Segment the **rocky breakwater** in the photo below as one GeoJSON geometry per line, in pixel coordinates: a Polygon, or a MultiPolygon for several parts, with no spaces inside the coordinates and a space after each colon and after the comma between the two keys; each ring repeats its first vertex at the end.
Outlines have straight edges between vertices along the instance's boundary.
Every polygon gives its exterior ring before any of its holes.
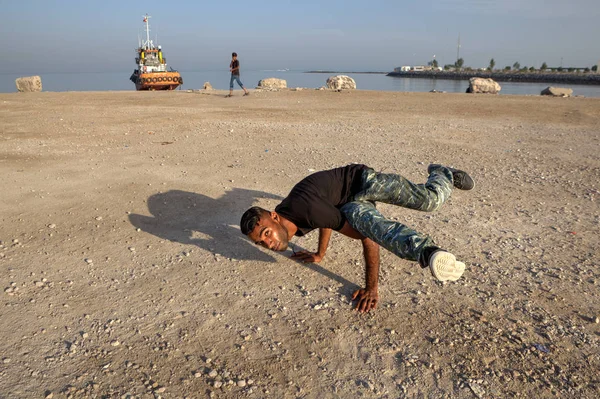
{"type": "Polygon", "coordinates": [[[463,71],[459,72],[449,71],[407,71],[405,72],[390,72],[386,76],[434,79],[465,80],[475,77],[486,78],[490,78],[496,81],[506,81],[537,83],[564,83],[579,84],[600,85],[600,74],[596,73],[556,73],[532,72],[528,73],[518,72],[500,72],[478,71],[463,71]]]}

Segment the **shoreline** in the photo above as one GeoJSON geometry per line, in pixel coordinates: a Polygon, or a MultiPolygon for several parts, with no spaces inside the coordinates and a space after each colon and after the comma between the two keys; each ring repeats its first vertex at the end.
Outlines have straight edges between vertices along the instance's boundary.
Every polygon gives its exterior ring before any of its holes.
{"type": "Polygon", "coordinates": [[[340,71],[318,70],[315,70],[311,71],[306,71],[302,73],[313,74],[389,74],[389,72],[368,71],[364,72],[348,71],[340,71]]]}
{"type": "MultiPolygon", "coordinates": [[[[171,91],[139,91],[133,90],[121,89],[119,90],[69,90],[61,91],[49,90],[33,93],[7,92],[0,92],[0,96],[9,96],[13,95],[22,96],[66,94],[83,95],[95,94],[96,95],[110,95],[114,94],[123,95],[131,94],[142,95],[166,95],[166,93],[193,94],[201,94],[209,96],[223,96],[229,92],[225,89],[214,89],[210,90],[198,89],[179,89],[171,91]]],[[[465,95],[464,91],[400,91],[390,90],[362,89],[358,88],[351,90],[342,90],[346,93],[368,93],[385,95],[389,94],[396,95],[413,95],[417,96],[422,95],[438,94],[453,95],[465,95]]],[[[282,93],[303,91],[304,92],[337,92],[337,90],[306,87],[295,88],[294,86],[282,89],[272,90],[256,88],[248,88],[253,93],[282,93]]],[[[530,98],[535,97],[539,98],[552,97],[552,96],[530,93],[517,94],[513,93],[500,92],[495,95],[487,95],[481,94],[477,96],[492,97],[506,97],[510,96],[519,98],[524,97],[530,98]]],[[[596,100],[600,100],[600,96],[578,95],[573,94],[570,98],[582,98],[596,100]]],[[[588,85],[579,85],[587,87],[588,85]]]]}
{"type": "MultiPolygon", "coordinates": [[[[469,83],[466,75],[463,81],[457,80],[457,76],[451,76],[455,79],[443,79],[443,75],[438,74],[429,78],[426,72],[420,72],[416,77],[421,79],[404,80],[373,71],[367,71],[355,74],[347,73],[355,79],[359,90],[367,89],[376,91],[397,92],[427,92],[433,89],[449,92],[464,92],[469,83]]],[[[61,74],[41,75],[43,84],[43,91],[59,92],[78,91],[88,92],[95,91],[128,91],[133,89],[129,81],[123,78],[123,74],[115,73],[108,73],[99,75],[83,73],[76,76],[61,74]]],[[[318,88],[325,85],[327,77],[335,74],[331,72],[293,72],[274,74],[257,71],[247,72],[243,79],[248,87],[254,87],[259,80],[271,76],[286,79],[289,88],[318,88]]],[[[186,74],[183,89],[201,89],[204,82],[210,81],[216,89],[228,90],[223,74],[198,72],[193,73],[186,74]]],[[[513,79],[513,81],[507,83],[508,87],[499,94],[530,95],[537,95],[545,88],[553,84],[549,82],[536,82],[528,83],[513,79]]],[[[584,84],[580,82],[568,82],[564,85],[579,85],[579,89],[572,87],[577,95],[582,95],[588,97],[600,98],[600,85],[584,84]]],[[[6,77],[0,80],[0,93],[12,93],[16,92],[14,80],[6,77]]]]}

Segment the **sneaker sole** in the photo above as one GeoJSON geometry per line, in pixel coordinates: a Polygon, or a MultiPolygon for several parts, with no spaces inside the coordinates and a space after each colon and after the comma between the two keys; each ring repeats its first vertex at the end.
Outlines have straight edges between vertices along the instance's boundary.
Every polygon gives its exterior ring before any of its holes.
{"type": "Polygon", "coordinates": [[[453,186],[456,188],[460,190],[469,191],[473,189],[474,189],[475,185],[474,181],[467,172],[454,168],[446,166],[444,166],[440,164],[430,164],[427,170],[428,174],[431,174],[431,172],[434,168],[441,167],[445,167],[450,170],[453,174],[454,176],[454,173],[462,173],[467,176],[470,181],[470,187],[466,188],[467,187],[459,187],[455,185],[453,186]]]}
{"type": "Polygon", "coordinates": [[[463,262],[457,261],[454,255],[448,252],[441,251],[433,254],[430,260],[430,269],[435,278],[441,281],[456,281],[461,277],[465,270],[465,265],[463,262]]]}

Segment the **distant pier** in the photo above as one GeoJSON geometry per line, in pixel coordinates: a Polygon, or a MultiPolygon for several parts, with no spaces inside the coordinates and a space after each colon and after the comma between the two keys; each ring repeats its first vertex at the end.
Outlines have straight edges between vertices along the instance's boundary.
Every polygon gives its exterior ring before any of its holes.
{"type": "Polygon", "coordinates": [[[600,73],[588,72],[590,73],[555,73],[533,72],[528,73],[522,72],[508,72],[464,71],[459,72],[449,71],[404,71],[402,72],[390,72],[386,76],[413,78],[441,79],[456,80],[466,80],[474,77],[487,78],[491,78],[496,81],[511,82],[544,83],[558,83],[573,84],[600,85],[600,73]]]}

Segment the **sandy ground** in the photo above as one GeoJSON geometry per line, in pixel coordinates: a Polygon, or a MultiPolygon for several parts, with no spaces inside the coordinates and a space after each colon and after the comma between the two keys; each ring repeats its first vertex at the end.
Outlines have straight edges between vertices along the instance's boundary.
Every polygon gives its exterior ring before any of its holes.
{"type": "MultiPolygon", "coordinates": [[[[258,93],[226,99],[222,93],[130,92],[0,94],[0,273],[2,286],[0,308],[0,398],[183,398],[221,397],[278,398],[490,398],[523,397],[597,398],[600,394],[600,275],[599,264],[600,100],[455,94],[309,91],[258,93]],[[356,161],[386,172],[397,172],[416,182],[425,182],[427,164],[437,162],[464,168],[475,177],[476,189],[457,193],[437,213],[423,213],[381,204],[384,213],[434,237],[438,244],[453,251],[469,268],[457,283],[441,284],[414,263],[383,251],[380,284],[381,307],[365,316],[351,310],[350,292],[364,282],[361,244],[334,233],[326,258],[319,265],[305,265],[253,245],[242,236],[237,226],[242,212],[254,203],[272,209],[297,181],[314,171],[343,165],[356,161]]],[[[316,249],[317,232],[295,241],[297,248],[316,249]]]]}

